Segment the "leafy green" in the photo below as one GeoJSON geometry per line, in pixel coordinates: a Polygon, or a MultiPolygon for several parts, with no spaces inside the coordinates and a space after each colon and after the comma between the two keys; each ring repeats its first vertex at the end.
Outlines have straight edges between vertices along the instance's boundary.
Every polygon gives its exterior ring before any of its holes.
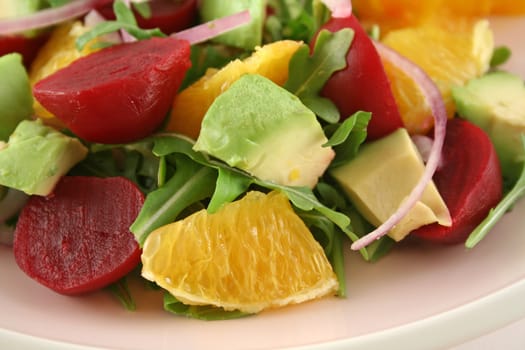
{"type": "Polygon", "coordinates": [[[367,134],[367,127],[371,117],[371,113],[359,111],[343,121],[343,123],[328,125],[325,129],[325,133],[331,135],[329,140],[324,146],[333,146],[336,155],[330,166],[331,168],[339,166],[351,160],[357,153],[361,144],[366,140],[367,134]]]}
{"type": "MultiPolygon", "coordinates": [[[[71,0],[46,0],[46,1],[50,7],[59,7],[71,2],[71,0]]],[[[17,0],[19,1],[21,0],[17,0]]]]}
{"type": "Polygon", "coordinates": [[[490,67],[493,68],[497,67],[507,62],[510,57],[511,57],[512,53],[510,49],[508,47],[504,46],[499,46],[494,49],[492,57],[490,63],[490,67]]]}
{"type": "Polygon", "coordinates": [[[142,245],[149,234],[155,229],[176,220],[180,213],[184,211],[188,206],[211,196],[215,187],[216,171],[211,168],[202,166],[184,156],[173,157],[176,169],[175,173],[165,184],[149,194],[146,198],[145,202],[138,216],[129,229],[136,236],[138,243],[142,245]]]}
{"type": "Polygon", "coordinates": [[[312,55],[308,45],[304,44],[298,49],[290,61],[289,68],[289,80],[284,84],[284,88],[299,97],[303,103],[321,118],[329,123],[334,123],[339,121],[340,117],[339,113],[335,105],[329,99],[321,97],[319,94],[326,82],[332,75],[335,72],[342,69],[346,66],[346,54],[350,46],[354,36],[353,30],[346,28],[334,33],[324,30],[319,33],[312,55]]]}
{"type": "Polygon", "coordinates": [[[330,13],[320,1],[316,0],[269,0],[267,4],[271,11],[265,22],[264,42],[273,42],[279,40],[288,39],[308,42],[319,29],[322,24],[329,18],[330,13]]]}
{"type": "MultiPolygon", "coordinates": [[[[465,243],[466,248],[472,248],[480,242],[490,231],[494,226],[502,217],[516,202],[520,198],[525,194],[525,161],[522,164],[522,169],[519,177],[511,190],[507,193],[499,204],[489,212],[488,216],[472,231],[465,243]]],[[[521,133],[521,138],[523,147],[525,150],[525,135],[521,133]]]]}
{"type": "Polygon", "coordinates": [[[167,311],[177,315],[185,316],[202,320],[221,320],[234,319],[249,316],[253,314],[244,313],[240,311],[227,311],[222,308],[209,305],[188,305],[184,304],[178,300],[172,295],[167,292],[164,295],[164,309],[167,311]]]}
{"type": "Polygon", "coordinates": [[[128,277],[124,277],[118,281],[107,286],[106,289],[112,293],[120,302],[125,309],[129,311],[136,311],[136,304],[131,294],[128,283],[127,278],[128,277]]]}
{"type": "Polygon", "coordinates": [[[116,20],[105,21],[98,24],[90,31],[87,32],[80,36],[76,41],[76,46],[79,51],[83,49],[88,42],[97,37],[117,31],[121,30],[125,30],[132,36],[139,40],[148,39],[152,37],[163,37],[167,36],[158,28],[150,29],[143,29],[138,26],[132,10],[121,0],[116,0],[113,5],[113,10],[116,16],[116,20]]]}
{"type": "Polygon", "coordinates": [[[125,145],[101,145],[95,144],[90,146],[90,151],[85,159],[74,167],[70,172],[71,175],[89,175],[101,177],[122,176],[127,178],[137,184],[144,193],[148,193],[157,188],[157,174],[159,166],[159,158],[153,155],[150,150],[152,146],[148,141],[125,145]]]}
{"type": "Polygon", "coordinates": [[[247,191],[252,182],[250,178],[242,174],[237,173],[221,167],[219,167],[218,170],[219,175],[218,175],[216,187],[207,209],[209,213],[214,213],[224,204],[232,201],[242,194],[247,191]]]}
{"type": "Polygon", "coordinates": [[[192,64],[190,68],[186,73],[185,77],[181,85],[180,89],[183,89],[203,76],[209,68],[213,68],[217,69],[221,68],[231,61],[237,58],[241,58],[243,53],[240,51],[224,45],[205,43],[207,44],[192,45],[190,57],[192,64]]]}
{"type": "Polygon", "coordinates": [[[143,2],[133,2],[132,5],[135,10],[140,14],[140,16],[147,19],[147,18],[151,18],[152,14],[151,9],[149,2],[145,1],[143,2]]]}

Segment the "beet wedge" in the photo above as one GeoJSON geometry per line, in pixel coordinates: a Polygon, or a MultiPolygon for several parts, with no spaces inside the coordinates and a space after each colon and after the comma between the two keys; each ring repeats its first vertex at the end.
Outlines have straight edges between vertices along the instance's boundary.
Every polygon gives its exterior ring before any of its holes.
{"type": "Polygon", "coordinates": [[[116,281],[124,276],[137,266],[140,261],[140,248],[129,228],[137,216],[144,202],[144,196],[134,183],[122,177],[101,178],[82,176],[67,176],[62,178],[51,195],[45,197],[32,195],[21,212],[15,232],[13,246],[16,263],[29,277],[59,293],[71,295],[95,291],[116,281]]]}
{"type": "Polygon", "coordinates": [[[448,121],[446,138],[444,142],[442,164],[435,174],[433,179],[449,210],[452,220],[452,225],[447,227],[436,224],[426,225],[412,232],[412,235],[437,243],[454,244],[464,242],[474,228],[488,215],[489,211],[499,203],[502,198],[503,182],[500,166],[495,149],[486,133],[475,125],[465,120],[457,118],[448,121]]]}
{"type": "Polygon", "coordinates": [[[334,73],[322,89],[321,94],[335,103],[343,120],[360,110],[372,112],[372,117],[367,128],[367,138],[371,140],[386,136],[404,125],[392,92],[390,82],[385,71],[380,57],[373,43],[355,16],[342,18],[333,18],[320,28],[334,32],[346,28],[354,29],[354,38],[347,54],[347,67],[334,73]]]}
{"type": "Polygon", "coordinates": [[[60,120],[74,133],[87,141],[112,144],[130,142],[148,136],[159,127],[169,110],[174,97],[191,63],[190,58],[190,46],[188,41],[169,38],[154,38],[111,46],[79,59],[70,65],[39,81],[33,88],[33,94],[40,103],[60,120]]]}

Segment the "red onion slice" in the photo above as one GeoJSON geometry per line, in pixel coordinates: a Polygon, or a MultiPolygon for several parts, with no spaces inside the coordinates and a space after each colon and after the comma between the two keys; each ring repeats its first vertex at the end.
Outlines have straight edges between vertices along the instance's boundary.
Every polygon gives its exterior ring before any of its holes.
{"type": "Polygon", "coordinates": [[[331,12],[332,17],[337,18],[341,18],[350,17],[352,13],[352,5],[351,0],[321,0],[321,1],[331,12]]]}
{"type": "Polygon", "coordinates": [[[237,28],[250,22],[251,18],[249,10],[246,10],[241,12],[204,23],[170,35],[172,37],[189,41],[191,45],[197,44],[208,40],[221,34],[237,28]]]}
{"type": "Polygon", "coordinates": [[[391,215],[388,219],[373,231],[353,243],[350,249],[358,250],[364,247],[388,233],[411,209],[421,197],[425,189],[432,178],[440,162],[442,149],[446,131],[447,116],[445,106],[440,91],[430,77],[418,66],[395,51],[381,44],[376,42],[376,48],[381,57],[398,68],[402,70],[415,81],[417,82],[421,89],[423,94],[429,103],[434,119],[434,141],[431,148],[424,172],[419,181],[408,196],[399,207],[395,213],[391,215]]]}
{"type": "Polygon", "coordinates": [[[0,35],[13,34],[23,32],[27,30],[42,28],[78,17],[88,12],[96,6],[101,0],[77,0],[65,5],[55,8],[44,9],[34,14],[27,16],[16,18],[0,20],[0,35]]]}

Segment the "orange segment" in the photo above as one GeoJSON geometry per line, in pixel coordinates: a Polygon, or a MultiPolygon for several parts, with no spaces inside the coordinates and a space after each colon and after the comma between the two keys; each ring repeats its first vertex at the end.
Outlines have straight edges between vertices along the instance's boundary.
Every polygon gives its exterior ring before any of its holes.
{"type": "MultiPolygon", "coordinates": [[[[52,33],[49,39],[40,51],[31,66],[29,74],[30,84],[34,85],[40,80],[65,67],[77,59],[95,51],[92,45],[98,40],[96,39],[89,45],[86,46],[82,51],[78,51],[74,43],[78,37],[90,29],[86,27],[79,21],[74,22],[66,22],[57,27],[52,33]]],[[[61,123],[48,111],[35,100],[34,103],[34,110],[37,117],[42,118],[46,123],[57,124],[61,123]]]]}
{"type": "Polygon", "coordinates": [[[422,0],[352,0],[354,10],[362,21],[366,23],[371,23],[380,24],[385,32],[395,28],[420,25],[436,15],[440,17],[479,17],[491,15],[521,15],[525,14],[525,0],[422,0]]]}
{"type": "Polygon", "coordinates": [[[208,214],[206,210],[202,210],[180,221],[161,227],[150,234],[144,243],[142,257],[143,266],[142,275],[168,291],[180,301],[190,305],[212,305],[229,310],[238,310],[248,313],[256,313],[264,309],[302,302],[335,293],[338,287],[338,282],[322,248],[302,221],[293,210],[287,198],[280,192],[265,193],[252,191],[240,200],[225,205],[216,213],[208,214]]]}
{"type": "MultiPolygon", "coordinates": [[[[422,26],[395,30],[390,32],[383,38],[382,42],[420,66],[435,82],[443,97],[449,118],[454,117],[455,109],[451,94],[451,87],[464,85],[468,80],[478,77],[488,70],[494,47],[494,39],[488,21],[459,20],[440,24],[429,24],[422,26]]],[[[387,63],[385,69],[391,81],[394,95],[405,125],[411,134],[427,132],[433,125],[433,118],[427,103],[416,84],[402,72],[387,63]]]]}
{"type": "Polygon", "coordinates": [[[206,112],[216,97],[224,91],[243,74],[252,73],[264,76],[279,85],[283,85],[288,77],[288,64],[290,59],[302,43],[296,41],[284,40],[268,44],[256,49],[252,55],[244,60],[234,60],[219,70],[209,70],[202,78],[179,93],[175,98],[170,118],[166,130],[184,134],[195,139],[198,137],[202,120],[206,112]]]}

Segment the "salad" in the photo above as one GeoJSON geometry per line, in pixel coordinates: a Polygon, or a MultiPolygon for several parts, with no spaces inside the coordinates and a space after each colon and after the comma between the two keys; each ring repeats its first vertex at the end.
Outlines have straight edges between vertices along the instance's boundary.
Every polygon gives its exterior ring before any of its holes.
{"type": "Polygon", "coordinates": [[[0,211],[2,243],[12,246],[20,271],[60,294],[77,295],[109,288],[131,309],[135,306],[126,281],[130,276],[142,276],[146,285],[164,292],[164,308],[171,313],[206,319],[234,318],[330,295],[347,297],[343,255],[347,243],[365,260],[374,262],[407,240],[423,240],[441,244],[463,244],[473,249],[524,193],[523,156],[525,152],[523,104],[525,89],[522,78],[496,69],[510,53],[504,48],[494,48],[489,25],[483,19],[472,24],[478,51],[475,71],[461,81],[441,87],[424,67],[395,48],[395,29],[384,35],[353,13],[350,1],[273,2],[251,1],[248,6],[207,1],[110,2],[81,0],[69,2],[29,2],[17,18],[0,21],[1,40],[25,42],[31,52],[12,47],[0,59],[0,69],[7,77],[0,101],[0,109],[6,112],[0,120],[0,211]],[[415,86],[425,115],[414,124],[403,108],[401,77],[415,86]]]}

